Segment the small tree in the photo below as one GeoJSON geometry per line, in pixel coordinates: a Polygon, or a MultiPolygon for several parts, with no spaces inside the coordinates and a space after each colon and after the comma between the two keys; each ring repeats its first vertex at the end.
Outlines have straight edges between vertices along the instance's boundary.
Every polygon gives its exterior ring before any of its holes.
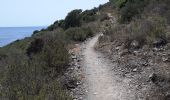
{"type": "Polygon", "coordinates": [[[68,14],[65,19],[65,27],[63,28],[67,29],[71,27],[79,27],[81,24],[80,18],[81,20],[80,15],[82,11],[81,9],[76,9],[78,10],[74,10],[69,13],[68,14]]]}

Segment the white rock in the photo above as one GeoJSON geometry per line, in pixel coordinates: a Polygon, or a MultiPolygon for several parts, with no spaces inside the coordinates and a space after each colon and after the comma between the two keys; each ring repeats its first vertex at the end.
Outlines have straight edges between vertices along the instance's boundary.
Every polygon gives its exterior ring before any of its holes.
{"type": "Polygon", "coordinates": [[[169,58],[168,57],[164,57],[162,58],[163,62],[169,61],[169,58]]]}
{"type": "Polygon", "coordinates": [[[96,91],[95,93],[92,94],[97,95],[96,91]]]}
{"type": "Polygon", "coordinates": [[[137,68],[136,68],[132,70],[134,71],[132,72],[136,72],[137,70],[137,68]]]}
{"type": "Polygon", "coordinates": [[[139,47],[139,42],[135,40],[133,42],[132,40],[131,47],[135,49],[139,47]]]}
{"type": "Polygon", "coordinates": [[[77,59],[77,56],[72,56],[72,59],[77,59]]]}

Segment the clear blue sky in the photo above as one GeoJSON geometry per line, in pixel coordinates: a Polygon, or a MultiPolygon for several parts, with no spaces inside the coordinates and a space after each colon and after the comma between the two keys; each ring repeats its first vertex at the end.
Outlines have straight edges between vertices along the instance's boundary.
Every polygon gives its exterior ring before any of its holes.
{"type": "Polygon", "coordinates": [[[52,24],[55,20],[60,19],[64,19],[68,12],[69,12],[74,9],[81,9],[85,10],[86,9],[90,9],[94,7],[96,7],[100,4],[103,4],[109,1],[110,0],[0,0],[0,27],[13,26],[42,26],[52,24]]]}

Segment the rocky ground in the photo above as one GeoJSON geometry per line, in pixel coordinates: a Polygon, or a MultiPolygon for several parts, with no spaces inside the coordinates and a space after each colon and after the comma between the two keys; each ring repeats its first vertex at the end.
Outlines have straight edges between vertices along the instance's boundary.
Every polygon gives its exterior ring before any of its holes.
{"type": "Polygon", "coordinates": [[[82,54],[83,47],[81,45],[84,43],[77,43],[77,45],[76,43],[72,49],[71,48],[69,52],[71,56],[71,61],[69,65],[71,67],[69,67],[64,75],[61,80],[62,80],[62,84],[69,90],[70,90],[70,94],[73,98],[73,100],[85,100],[86,94],[85,96],[86,90],[86,88],[84,82],[85,80],[84,79],[85,77],[83,73],[82,64],[83,57],[82,54]]]}
{"type": "Polygon", "coordinates": [[[166,46],[154,47],[152,48],[146,45],[141,48],[137,48],[138,44],[136,41],[132,42],[130,49],[125,49],[123,44],[122,44],[117,41],[110,43],[106,43],[98,44],[94,45],[97,40],[95,36],[94,38],[88,40],[83,43],[77,44],[75,46],[70,52],[72,61],[70,64],[70,67],[67,72],[63,78],[65,80],[63,83],[71,92],[71,94],[74,98],[74,100],[106,100],[107,95],[111,93],[110,92],[114,94],[109,95],[107,100],[170,100],[170,44],[164,45],[166,46]],[[91,47],[95,46],[96,50],[91,47]],[[111,90],[107,90],[106,88],[107,87],[111,90]],[[99,92],[104,91],[106,92],[99,92]]]}
{"type": "Polygon", "coordinates": [[[141,48],[138,48],[139,44],[135,41],[131,42],[131,46],[129,49],[125,49],[123,44],[122,44],[118,41],[113,41],[115,42],[98,44],[96,47],[99,51],[103,52],[112,62],[117,64],[117,66],[112,68],[114,69],[112,70],[117,70],[122,77],[126,79],[131,80],[128,83],[132,88],[136,90],[135,97],[137,98],[134,100],[170,100],[170,44],[166,44],[165,46],[153,47],[152,48],[146,45],[141,48]]]}

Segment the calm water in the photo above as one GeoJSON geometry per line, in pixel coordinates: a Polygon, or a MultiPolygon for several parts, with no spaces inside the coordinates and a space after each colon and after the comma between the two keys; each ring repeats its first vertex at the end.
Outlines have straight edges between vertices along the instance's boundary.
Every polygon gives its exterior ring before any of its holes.
{"type": "Polygon", "coordinates": [[[33,31],[42,29],[43,28],[45,27],[0,27],[0,47],[4,46],[18,39],[24,39],[22,38],[28,37],[32,35],[33,31]]]}

